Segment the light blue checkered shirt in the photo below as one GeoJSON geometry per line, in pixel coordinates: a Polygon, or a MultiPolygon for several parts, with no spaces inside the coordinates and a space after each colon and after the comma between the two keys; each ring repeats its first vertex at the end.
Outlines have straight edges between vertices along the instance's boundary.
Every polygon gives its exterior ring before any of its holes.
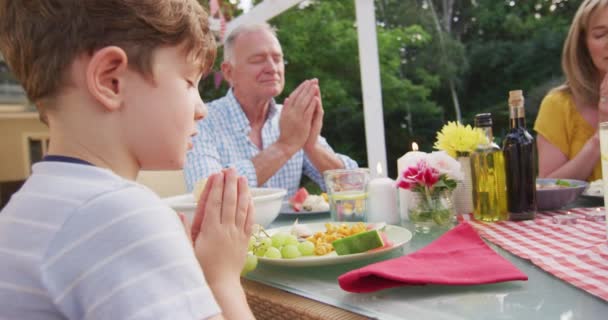
{"type": "MultiPolygon", "coordinates": [[[[184,170],[187,187],[191,190],[196,182],[226,167],[235,167],[239,174],[247,177],[250,186],[258,188],[258,183],[255,169],[251,160],[260,152],[259,148],[250,140],[248,136],[251,129],[249,122],[239,103],[234,96],[231,89],[225,96],[208,104],[208,116],[197,124],[199,132],[193,139],[194,146],[187,156],[187,162],[184,170]]],[[[287,163],[265,183],[259,187],[286,188],[289,195],[295,194],[299,186],[302,174],[306,175],[314,181],[325,191],[325,185],[322,176],[302,150],[299,150],[287,163]]],[[[282,105],[277,104],[272,99],[267,119],[262,129],[262,142],[264,150],[279,138],[279,121],[282,105]]],[[[337,154],[346,168],[357,168],[357,163],[348,157],[343,155],[337,154]]],[[[333,151],[324,138],[320,137],[319,142],[326,148],[333,151]]]]}

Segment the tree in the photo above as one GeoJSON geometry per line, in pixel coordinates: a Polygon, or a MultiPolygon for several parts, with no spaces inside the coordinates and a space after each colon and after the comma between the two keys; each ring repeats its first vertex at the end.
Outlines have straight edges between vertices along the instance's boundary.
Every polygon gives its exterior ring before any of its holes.
{"type": "MultiPolygon", "coordinates": [[[[423,51],[416,53],[425,68],[440,77],[439,87],[434,92],[434,98],[442,105],[452,105],[456,120],[461,120],[461,108],[458,95],[458,89],[461,77],[466,70],[468,65],[465,56],[464,47],[451,32],[456,29],[452,28],[454,0],[430,1],[425,1],[406,0],[402,1],[386,0],[378,0],[380,14],[379,19],[391,26],[397,26],[406,27],[412,25],[419,25],[432,36],[432,41],[423,51]]],[[[449,108],[443,108],[446,113],[449,108]]]]}
{"type": "MultiPolygon", "coordinates": [[[[435,133],[448,120],[458,119],[459,109],[464,123],[470,123],[475,113],[492,111],[495,120],[494,131],[499,137],[507,126],[508,117],[506,105],[507,92],[511,89],[523,89],[526,95],[529,121],[535,118],[536,108],[547,89],[561,80],[560,59],[561,49],[570,21],[578,5],[578,1],[537,1],[451,0],[376,0],[378,27],[377,26],[388,162],[394,164],[396,158],[408,150],[412,141],[417,141],[423,150],[429,151],[435,139],[435,133]]],[[[354,0],[311,0],[309,6],[302,8],[295,7],[270,22],[279,28],[278,34],[284,50],[286,62],[286,87],[279,102],[303,80],[314,77],[319,78],[326,112],[323,134],[338,151],[352,156],[362,165],[366,165],[365,144],[354,0]]],[[[204,100],[210,100],[226,94],[227,86],[215,87],[212,76],[201,84],[204,100]]],[[[394,175],[394,165],[389,165],[389,174],[394,175]]]]}
{"type": "MultiPolygon", "coordinates": [[[[458,93],[463,122],[470,122],[474,114],[481,112],[493,112],[497,121],[495,128],[499,135],[507,126],[506,94],[511,89],[519,88],[525,91],[528,103],[529,119],[534,119],[538,105],[550,84],[558,83],[561,77],[560,62],[561,48],[571,19],[581,1],[537,1],[453,0],[406,0],[402,1],[378,0],[379,18],[394,26],[420,25],[433,36],[431,44],[425,48],[425,54],[418,53],[418,61],[426,59],[426,70],[439,74],[441,85],[432,93],[432,99],[442,106],[454,105],[454,88],[458,93]]],[[[449,112],[450,108],[444,108],[446,119],[458,119],[458,109],[454,108],[454,113],[449,112]]]]}
{"type": "MultiPolygon", "coordinates": [[[[303,9],[293,9],[272,20],[271,23],[278,27],[278,35],[284,50],[286,62],[286,95],[305,79],[314,77],[319,78],[322,90],[324,107],[326,111],[323,134],[338,151],[352,156],[362,165],[366,165],[366,154],[362,106],[362,98],[355,18],[354,1],[318,1],[303,9]]],[[[419,26],[399,27],[391,27],[380,24],[377,28],[387,148],[389,163],[396,163],[396,159],[408,149],[411,139],[427,140],[441,124],[440,118],[441,110],[437,104],[430,100],[432,88],[438,85],[437,76],[421,68],[402,68],[403,54],[405,48],[412,51],[419,50],[428,45],[431,39],[429,34],[419,26]],[[414,126],[419,125],[420,130],[415,133],[408,130],[407,111],[413,112],[414,126]]],[[[389,168],[389,174],[394,174],[396,169],[393,164],[389,168]]]]}
{"type": "MultiPolygon", "coordinates": [[[[362,166],[367,166],[361,86],[354,1],[311,1],[309,6],[302,8],[293,8],[269,22],[278,28],[278,36],[284,51],[286,66],[286,85],[282,95],[276,99],[280,102],[305,79],[318,78],[321,85],[325,114],[323,134],[337,151],[350,155],[362,166]]],[[[388,163],[395,164],[397,158],[410,149],[411,140],[429,148],[433,144],[435,133],[443,123],[443,110],[433,99],[433,94],[441,85],[439,71],[452,70],[448,68],[436,67],[431,56],[427,56],[428,50],[438,50],[429,32],[419,25],[414,24],[406,26],[388,23],[380,20],[377,28],[381,75],[388,163]]],[[[216,89],[212,76],[200,84],[205,101],[222,96],[228,88],[225,83],[216,89]]],[[[390,164],[388,173],[394,176],[396,167],[390,164]]],[[[391,5],[398,4],[399,0],[390,0],[391,5]]],[[[220,69],[217,61],[216,70],[220,69]]]]}
{"type": "Polygon", "coordinates": [[[527,99],[526,107],[529,123],[535,119],[538,106],[549,84],[559,83],[562,76],[560,64],[562,46],[571,20],[579,4],[577,1],[562,1],[557,4],[550,2],[527,2],[522,1],[510,2],[487,0],[477,0],[478,5],[470,9],[468,30],[462,34],[462,40],[467,48],[467,57],[470,62],[470,68],[464,79],[463,96],[465,101],[476,107],[472,108],[469,117],[480,110],[493,113],[496,120],[495,131],[501,137],[508,126],[508,109],[506,104],[508,91],[514,89],[523,89],[527,99]]]}

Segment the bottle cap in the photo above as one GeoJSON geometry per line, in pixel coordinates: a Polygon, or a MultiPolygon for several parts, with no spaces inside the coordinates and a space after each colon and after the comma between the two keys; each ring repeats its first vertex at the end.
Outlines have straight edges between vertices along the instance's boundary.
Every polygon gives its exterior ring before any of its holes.
{"type": "Polygon", "coordinates": [[[475,115],[474,122],[474,126],[477,127],[491,127],[492,125],[492,117],[491,113],[483,113],[475,115]]]}

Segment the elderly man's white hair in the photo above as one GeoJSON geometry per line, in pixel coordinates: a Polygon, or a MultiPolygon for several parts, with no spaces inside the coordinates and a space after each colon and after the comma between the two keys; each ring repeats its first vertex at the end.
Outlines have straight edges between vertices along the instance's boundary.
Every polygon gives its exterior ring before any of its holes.
{"type": "Polygon", "coordinates": [[[277,36],[275,28],[264,22],[265,23],[245,24],[241,25],[234,29],[230,33],[224,42],[224,61],[232,62],[234,44],[237,38],[241,35],[254,32],[262,31],[266,31],[273,35],[276,39],[277,36]]]}

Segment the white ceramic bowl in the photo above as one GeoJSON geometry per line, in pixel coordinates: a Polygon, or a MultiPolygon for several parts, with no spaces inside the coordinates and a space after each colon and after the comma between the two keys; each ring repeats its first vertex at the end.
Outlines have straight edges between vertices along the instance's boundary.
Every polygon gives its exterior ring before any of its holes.
{"type": "MultiPolygon", "coordinates": [[[[278,216],[283,199],[287,192],[285,189],[275,188],[250,188],[254,204],[256,210],[254,223],[262,225],[264,227],[268,227],[273,220],[278,216]]],[[[192,194],[188,193],[186,194],[169,197],[163,199],[164,202],[176,211],[183,213],[192,221],[196,207],[196,203],[192,194]]]]}
{"type": "Polygon", "coordinates": [[[567,205],[573,201],[587,188],[588,184],[586,181],[566,179],[536,178],[537,189],[536,192],[538,210],[553,210],[561,208],[567,205]],[[561,187],[549,189],[539,189],[537,185],[554,185],[557,180],[567,181],[572,186],[568,187],[561,187]]]}

